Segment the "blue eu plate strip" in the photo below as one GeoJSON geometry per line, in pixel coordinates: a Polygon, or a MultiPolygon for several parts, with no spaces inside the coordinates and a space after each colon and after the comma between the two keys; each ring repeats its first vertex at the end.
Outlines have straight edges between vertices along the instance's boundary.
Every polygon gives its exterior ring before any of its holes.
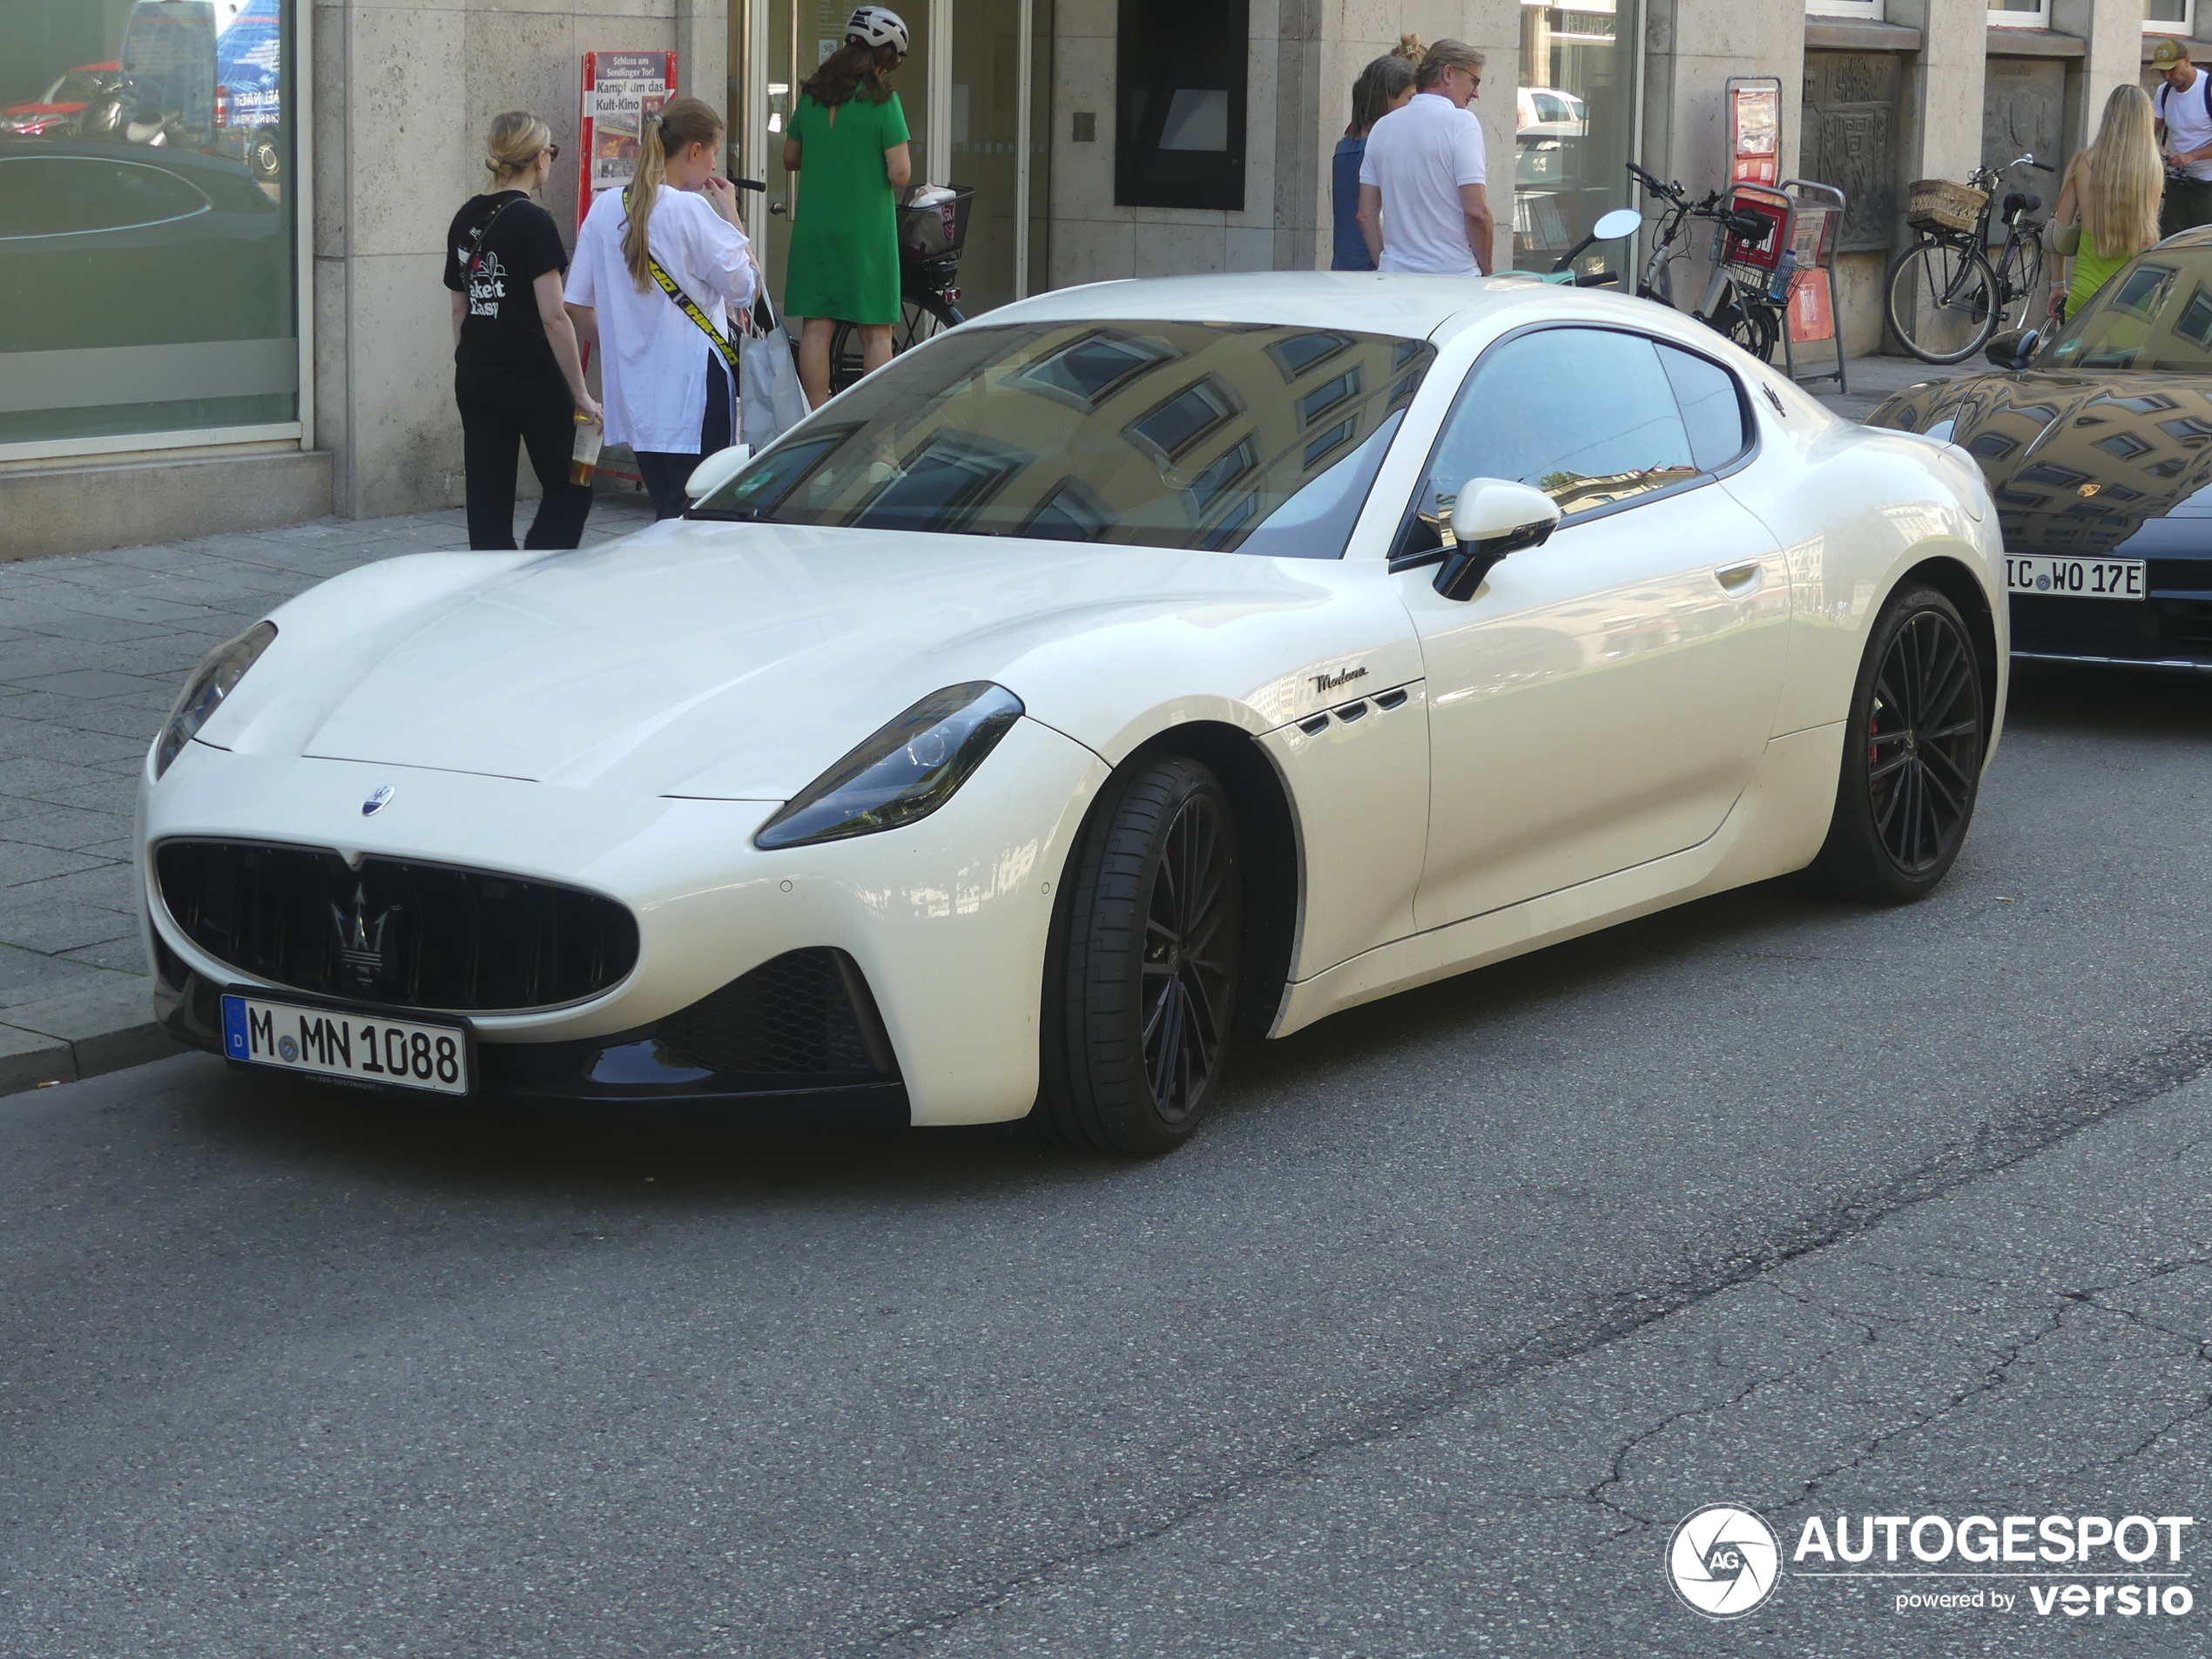
{"type": "Polygon", "coordinates": [[[245,998],[235,995],[226,995],[222,998],[223,1015],[226,1055],[231,1058],[245,1059],[250,1057],[246,1009],[245,998]]]}

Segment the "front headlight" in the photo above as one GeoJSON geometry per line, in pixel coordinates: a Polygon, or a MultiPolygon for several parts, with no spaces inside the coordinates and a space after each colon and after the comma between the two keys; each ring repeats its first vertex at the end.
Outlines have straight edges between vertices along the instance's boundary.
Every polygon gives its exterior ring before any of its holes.
{"type": "Polygon", "coordinates": [[[264,620],[210,653],[191,677],[158,736],[152,757],[154,777],[158,780],[183,749],[278,635],[274,624],[264,620]]]}
{"type": "Polygon", "coordinates": [[[949,799],[1024,711],[1016,696],[992,682],[973,682],[945,688],[912,705],[799,792],[756,833],[755,846],[768,850],[863,835],[895,828],[927,816],[949,799]]]}

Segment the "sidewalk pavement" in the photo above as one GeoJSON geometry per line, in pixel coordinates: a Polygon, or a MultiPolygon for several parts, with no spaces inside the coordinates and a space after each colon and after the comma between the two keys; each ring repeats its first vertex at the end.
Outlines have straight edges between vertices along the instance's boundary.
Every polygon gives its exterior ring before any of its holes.
{"type": "MultiPolygon", "coordinates": [[[[466,548],[463,514],[451,510],[367,521],[323,520],[283,529],[107,552],[0,563],[0,1094],[137,1064],[172,1047],[152,1021],[130,854],[135,785],[151,741],[186,676],[205,654],[287,598],[350,568],[397,554],[466,548]]],[[[1824,381],[1808,388],[1839,413],[1862,419],[1884,396],[1919,380],[1978,368],[1939,369],[1910,360],[1871,358],[1850,361],[1851,395],[1824,381]]],[[[644,498],[617,495],[597,500],[587,530],[587,545],[628,533],[651,522],[644,498]]],[[[518,509],[517,540],[534,502],[518,509]]]]}
{"type": "MultiPolygon", "coordinates": [[[[398,554],[466,549],[464,515],[457,509],[368,521],[327,519],[270,531],[0,564],[0,1094],[112,1069],[173,1051],[152,1018],[131,857],[135,788],[146,751],[187,674],[206,653],[288,597],[353,567],[398,554]]],[[[610,496],[594,504],[586,545],[632,532],[651,522],[644,498],[610,496]]],[[[535,502],[518,513],[518,541],[535,502]]]]}

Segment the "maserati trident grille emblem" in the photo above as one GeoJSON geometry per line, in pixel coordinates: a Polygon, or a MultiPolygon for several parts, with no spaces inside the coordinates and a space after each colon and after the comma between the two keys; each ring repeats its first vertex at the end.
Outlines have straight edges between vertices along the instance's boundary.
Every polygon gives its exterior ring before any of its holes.
{"type": "Polygon", "coordinates": [[[391,801],[395,792],[395,786],[388,785],[379,786],[364,801],[361,807],[361,813],[364,817],[374,815],[381,810],[391,801]]]}
{"type": "Polygon", "coordinates": [[[349,912],[335,901],[328,905],[346,975],[365,989],[372,985],[387,971],[386,935],[388,924],[400,907],[395,905],[372,914],[364,883],[357,883],[349,912]]]}

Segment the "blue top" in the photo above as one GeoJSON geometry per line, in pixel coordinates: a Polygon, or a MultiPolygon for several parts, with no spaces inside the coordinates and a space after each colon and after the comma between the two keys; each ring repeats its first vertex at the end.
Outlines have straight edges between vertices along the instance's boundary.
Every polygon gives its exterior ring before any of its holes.
{"type": "Polygon", "coordinates": [[[1364,136],[1341,138],[1332,157],[1333,253],[1332,270],[1369,271],[1376,269],[1356,219],[1359,192],[1359,176],[1367,139],[1364,136]]]}

